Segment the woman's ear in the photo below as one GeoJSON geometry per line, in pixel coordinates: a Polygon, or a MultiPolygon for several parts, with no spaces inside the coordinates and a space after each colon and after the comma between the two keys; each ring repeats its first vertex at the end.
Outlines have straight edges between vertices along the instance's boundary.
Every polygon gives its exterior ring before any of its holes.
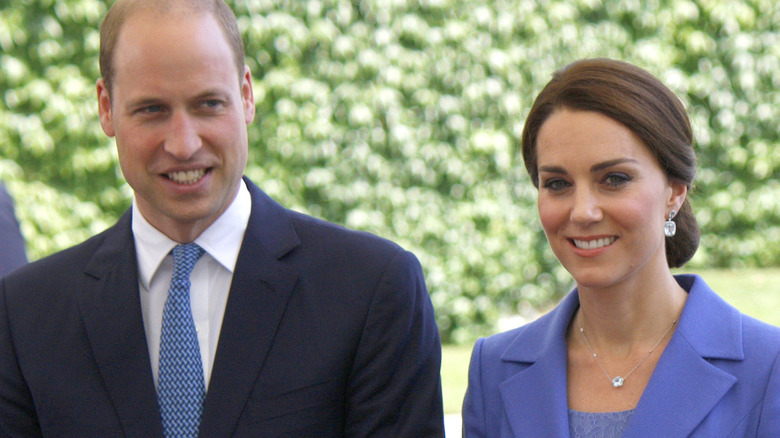
{"type": "Polygon", "coordinates": [[[675,181],[671,181],[670,184],[671,192],[668,200],[667,201],[667,211],[674,210],[679,212],[687,196],[688,188],[686,184],[681,182],[675,181]]]}

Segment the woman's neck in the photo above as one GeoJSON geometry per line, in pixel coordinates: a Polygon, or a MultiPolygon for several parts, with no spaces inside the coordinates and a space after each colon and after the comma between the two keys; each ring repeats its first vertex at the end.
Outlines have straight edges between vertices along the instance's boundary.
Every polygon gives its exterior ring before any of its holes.
{"type": "Polygon", "coordinates": [[[609,288],[578,288],[580,307],[572,325],[572,330],[577,332],[581,328],[587,331],[590,341],[596,350],[608,350],[618,354],[623,353],[627,355],[635,348],[644,347],[655,342],[679,316],[687,298],[687,293],[681,288],[672,275],[669,273],[652,281],[638,281],[628,282],[609,288]]]}

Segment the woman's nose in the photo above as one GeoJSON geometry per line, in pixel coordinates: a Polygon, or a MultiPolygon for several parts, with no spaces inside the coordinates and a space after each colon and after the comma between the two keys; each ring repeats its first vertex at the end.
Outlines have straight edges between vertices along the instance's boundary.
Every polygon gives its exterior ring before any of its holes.
{"type": "Polygon", "coordinates": [[[590,189],[577,189],[573,198],[573,205],[571,206],[570,219],[572,222],[584,225],[599,221],[603,218],[602,212],[598,198],[590,189]]]}

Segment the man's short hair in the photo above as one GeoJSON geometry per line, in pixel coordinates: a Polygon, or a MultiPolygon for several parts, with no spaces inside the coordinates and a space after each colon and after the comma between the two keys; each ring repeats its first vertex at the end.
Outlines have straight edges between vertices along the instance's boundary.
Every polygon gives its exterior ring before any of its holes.
{"type": "Polygon", "coordinates": [[[99,63],[101,75],[110,93],[115,73],[113,63],[114,54],[120,31],[122,26],[131,15],[141,9],[149,9],[162,13],[169,12],[179,8],[188,9],[192,11],[210,13],[217,21],[232,51],[239,79],[243,74],[245,64],[243,43],[235,15],[230,7],[221,0],[175,0],[171,1],[149,0],[119,0],[111,6],[102,22],[100,28],[100,44],[99,63]]]}

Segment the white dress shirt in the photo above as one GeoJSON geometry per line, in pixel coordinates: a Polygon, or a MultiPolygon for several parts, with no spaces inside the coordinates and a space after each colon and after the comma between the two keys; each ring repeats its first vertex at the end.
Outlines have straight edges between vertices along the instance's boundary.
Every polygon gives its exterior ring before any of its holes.
{"type": "MultiPolygon", "coordinates": [[[[234,270],[251,211],[251,197],[242,179],[237,195],[226,211],[194,241],[206,252],[197,262],[191,274],[191,286],[190,295],[192,311],[199,342],[206,389],[209,383],[221,327],[234,270]]],[[[134,198],[132,209],[132,229],[136,248],[138,263],[140,298],[155,387],[158,383],[159,353],[163,310],[173,272],[173,257],[171,251],[177,243],[152,226],[139,211],[134,198]]]]}

